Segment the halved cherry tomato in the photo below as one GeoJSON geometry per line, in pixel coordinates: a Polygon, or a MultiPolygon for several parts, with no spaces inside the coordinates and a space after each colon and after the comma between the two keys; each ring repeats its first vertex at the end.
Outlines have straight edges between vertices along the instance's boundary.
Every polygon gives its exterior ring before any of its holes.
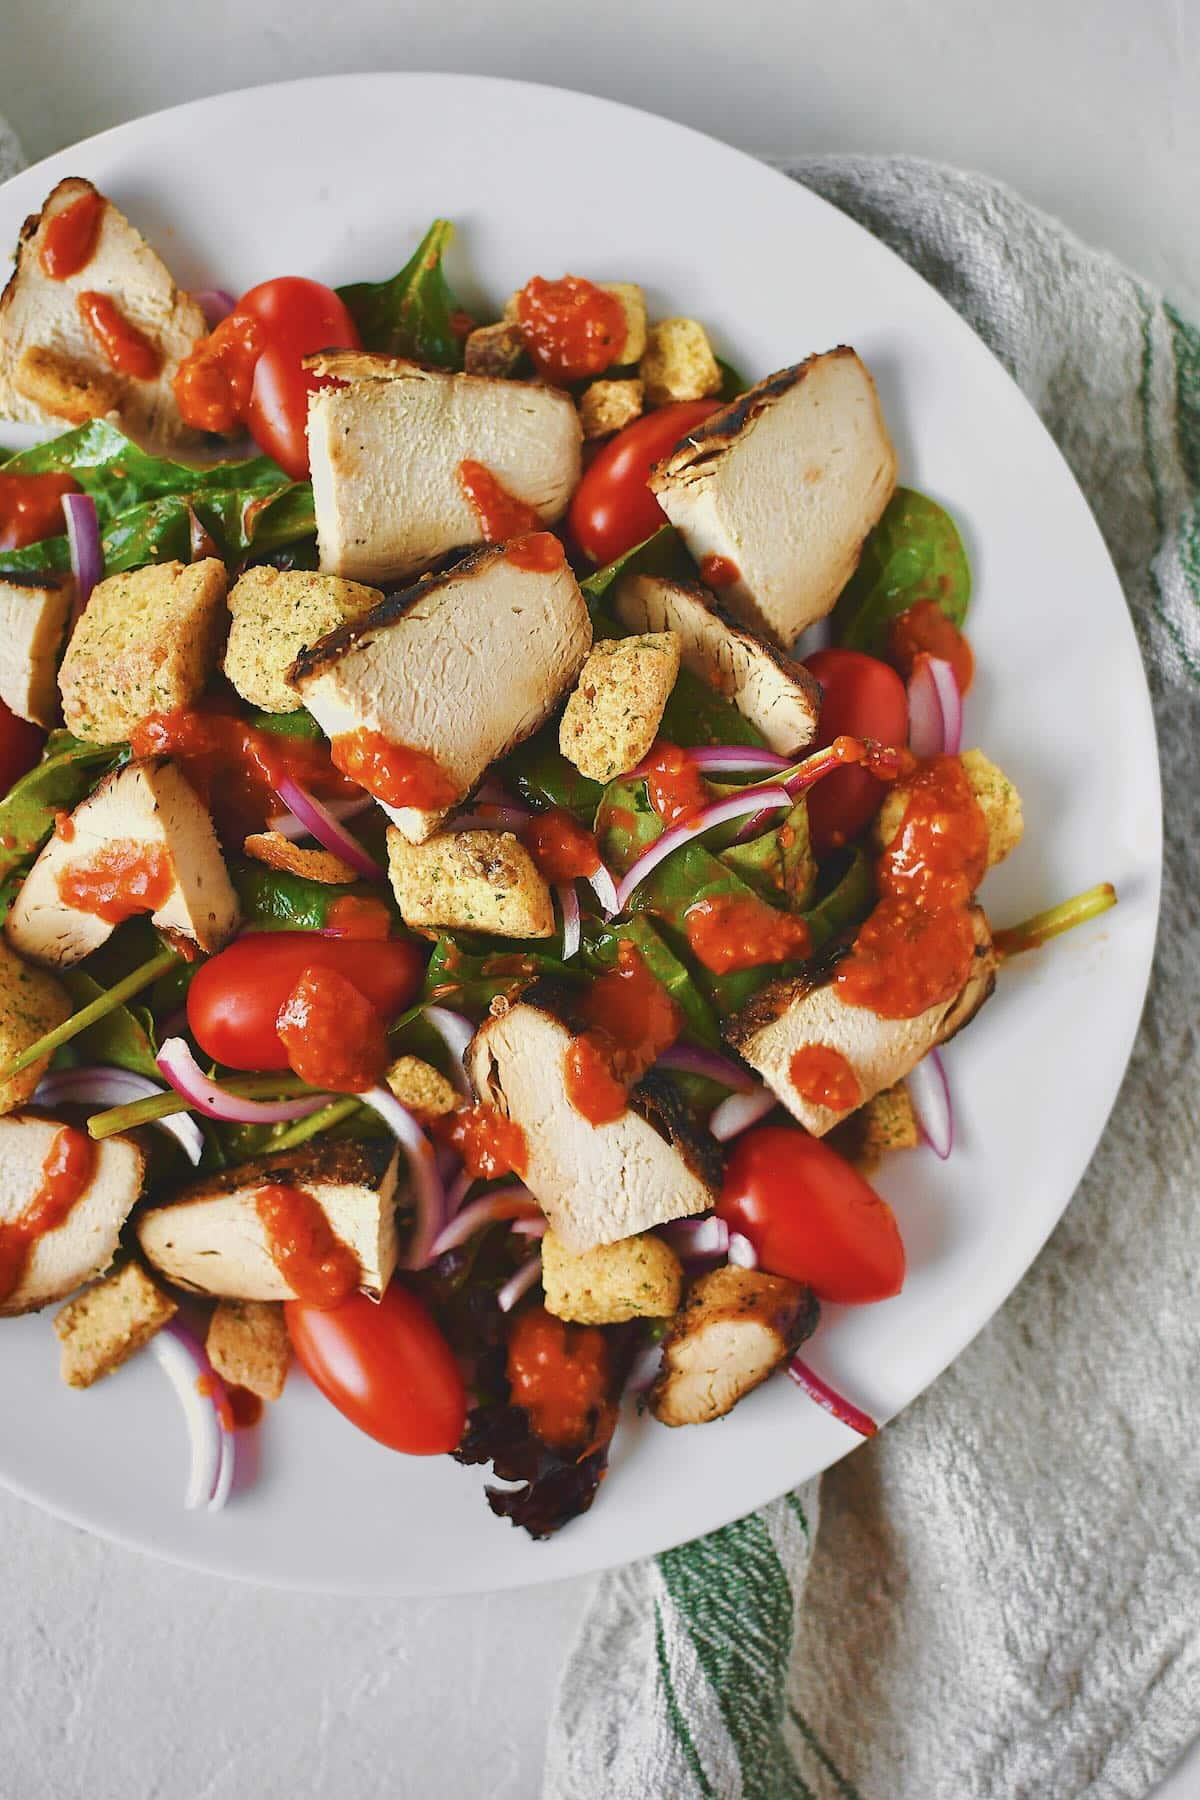
{"type": "MultiPolygon", "coordinates": [[[[835,648],[815,652],[805,660],[805,666],[824,689],[817,737],[809,748],[814,751],[833,742],[840,735],[868,737],[888,746],[906,746],[908,737],[908,704],[903,681],[888,664],[859,651],[835,648]]],[[[850,766],[822,779],[807,795],[811,840],[818,855],[852,840],[872,821],[888,789],[864,768],[850,766]]]]}
{"type": "Polygon", "coordinates": [[[0,799],[4,796],[15,782],[35,766],[40,758],[46,734],[38,727],[18,717],[0,700],[0,799]]]}
{"type": "Polygon", "coordinates": [[[290,1059],[277,1031],[277,1016],[307,968],[329,969],[345,977],[387,1022],[414,1000],[420,984],[424,959],[415,944],[401,940],[327,939],[314,932],[260,933],[241,937],[203,965],[190,984],[187,1002],[188,1024],[200,1048],[217,1062],[231,1068],[264,1072],[288,1068],[290,1059]]]}
{"type": "Polygon", "coordinates": [[[409,1289],[394,1281],[377,1304],[358,1292],[332,1308],[322,1309],[293,1300],[285,1304],[286,1326],[299,1363],[327,1400],[359,1429],[391,1449],[413,1455],[434,1455],[453,1451],[461,1440],[468,1407],[462,1374],[445,1339],[426,1307],[409,1289]]]}
{"type": "Polygon", "coordinates": [[[719,408],[717,399],[670,404],[650,412],[620,431],[598,454],[587,469],[571,503],[569,518],[570,531],[582,552],[597,566],[612,561],[654,533],[666,519],[647,483],[651,470],[688,431],[719,408]]]}
{"type": "Polygon", "coordinates": [[[821,1300],[848,1304],[876,1302],[900,1292],[907,1263],[893,1211],[857,1171],[828,1145],[792,1126],[763,1126],[739,1137],[728,1163],[717,1211],[727,1224],[750,1240],[765,1271],[808,1284],[821,1300]]]}
{"type": "Polygon", "coordinates": [[[322,349],[359,348],[361,341],[352,317],[338,295],[325,285],[308,278],[279,277],[253,287],[238,302],[236,312],[256,317],[263,329],[263,349],[257,361],[247,415],[248,426],[260,448],[273,457],[293,479],[304,479],[309,471],[306,425],[309,393],[328,383],[300,367],[302,358],[322,349]]]}

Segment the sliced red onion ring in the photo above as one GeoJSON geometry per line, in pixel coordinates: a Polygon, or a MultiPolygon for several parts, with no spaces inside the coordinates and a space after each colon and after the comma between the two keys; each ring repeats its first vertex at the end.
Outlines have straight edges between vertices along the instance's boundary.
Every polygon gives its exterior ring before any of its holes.
{"type": "Polygon", "coordinates": [[[424,1006],[423,1016],[438,1034],[452,1055],[450,1079],[458,1092],[469,1099],[474,1099],[464,1065],[466,1052],[475,1034],[475,1026],[464,1015],[436,1004],[424,1006]]]}
{"type": "Polygon", "coordinates": [[[69,547],[71,567],[75,580],[74,618],[78,617],[86,607],[93,589],[103,577],[103,553],[95,501],[88,494],[69,494],[63,496],[62,501],[69,547]]]}
{"type": "Polygon", "coordinates": [[[225,289],[211,288],[192,292],[192,297],[203,313],[210,332],[235,309],[236,303],[235,297],[225,289]]]}
{"type": "Polygon", "coordinates": [[[562,961],[568,961],[578,953],[581,943],[581,915],[579,899],[574,884],[569,883],[556,886],[554,890],[562,914],[562,961]]]}
{"type": "MultiPolygon", "coordinates": [[[[290,812],[269,816],[266,822],[267,829],[287,838],[292,842],[311,835],[308,825],[290,812]]],[[[360,797],[324,803],[327,810],[336,821],[343,822],[356,816],[369,809],[374,803],[370,796],[364,795],[360,797]]]]}
{"type": "Polygon", "coordinates": [[[732,1265],[752,1270],[758,1267],[758,1254],[749,1238],[739,1232],[730,1232],[727,1261],[732,1265]]]}
{"type": "Polygon", "coordinates": [[[431,1259],[433,1243],[446,1221],[446,1197],[432,1145],[414,1115],[384,1087],[374,1087],[360,1096],[390,1127],[406,1152],[416,1203],[416,1218],[404,1266],[412,1271],[424,1268],[431,1259]]]}
{"type": "Polygon", "coordinates": [[[661,1367],[663,1346],[661,1342],[647,1344],[635,1357],[625,1385],[625,1392],[637,1396],[644,1394],[652,1387],[661,1367]]]}
{"type": "Polygon", "coordinates": [[[317,1095],[290,1101],[258,1102],[230,1094],[202,1073],[184,1039],[173,1037],[164,1042],[156,1059],[158,1067],[171,1087],[183,1096],[195,1110],[207,1117],[235,1123],[279,1123],[302,1119],[328,1105],[328,1095],[317,1095]]]}
{"type": "Polygon", "coordinates": [[[742,1067],[720,1053],[697,1046],[677,1043],[659,1057],[655,1066],[661,1069],[693,1074],[715,1081],[737,1092],[747,1093],[756,1090],[757,1086],[752,1076],[742,1067]]]}
{"type": "MultiPolygon", "coordinates": [[[[767,773],[783,770],[793,766],[794,760],[776,752],[752,746],[721,746],[688,748],[684,753],[689,763],[702,773],[728,771],[767,773]]],[[[654,767],[655,759],[652,753],[632,773],[627,779],[642,778],[654,767]]]]}
{"type": "Polygon", "coordinates": [[[540,1218],[540,1210],[533,1198],[522,1185],[514,1184],[489,1192],[466,1205],[439,1234],[431,1247],[430,1261],[462,1244],[486,1224],[515,1217],[540,1218]]]}
{"type": "Polygon", "coordinates": [[[728,1252],[730,1232],[725,1221],[715,1215],[702,1218],[676,1220],[659,1227],[659,1233],[684,1261],[723,1256],[728,1252]]]}
{"type": "Polygon", "coordinates": [[[184,1502],[185,1509],[217,1511],[223,1507],[231,1490],[236,1462],[236,1450],[232,1414],[223,1382],[213,1369],[203,1347],[177,1320],[169,1322],[150,1340],[149,1348],[172,1384],[181,1403],[189,1433],[191,1456],[188,1482],[184,1502]]]}
{"type": "Polygon", "coordinates": [[[600,863],[597,869],[586,878],[596,895],[606,919],[612,918],[620,909],[617,887],[612,874],[604,864],[600,863]]]}
{"type": "Polygon", "coordinates": [[[708,1127],[711,1134],[718,1142],[727,1142],[765,1116],[776,1105],[776,1097],[769,1089],[755,1085],[752,1092],[732,1094],[717,1105],[709,1116],[708,1127]]]}
{"type": "MultiPolygon", "coordinates": [[[[105,1109],[163,1093],[165,1087],[144,1076],[108,1065],[78,1067],[53,1073],[43,1078],[33,1097],[33,1103],[51,1108],[64,1102],[105,1109]]],[[[151,1122],[176,1140],[192,1164],[198,1165],[204,1149],[203,1133],[191,1114],[176,1114],[151,1122]]]]}
{"type": "Polygon", "coordinates": [[[528,1238],[539,1238],[544,1236],[548,1226],[548,1222],[543,1216],[523,1218],[514,1219],[511,1223],[510,1229],[516,1235],[528,1238]]]}
{"type": "Polygon", "coordinates": [[[519,833],[534,815],[528,810],[508,805],[489,805],[486,811],[476,810],[459,816],[447,821],[445,829],[452,831],[488,830],[519,833]]]}
{"type": "Polygon", "coordinates": [[[310,835],[328,851],[341,859],[366,881],[379,882],[386,881],[386,873],[343,826],[330,809],[289,776],[285,776],[279,781],[276,791],[282,802],[306,827],[310,835]]]}
{"type": "Polygon", "coordinates": [[[506,1313],[512,1310],[516,1303],[540,1277],[542,1265],[541,1253],[537,1252],[527,1260],[497,1292],[497,1303],[501,1311],[506,1313]]]}
{"type": "Polygon", "coordinates": [[[932,1049],[905,1079],[908,1092],[923,1137],[939,1158],[944,1161],[950,1156],[954,1142],[954,1122],[950,1090],[943,1061],[937,1049],[932,1049]]]}
{"type": "Polygon", "coordinates": [[[842,1423],[865,1438],[876,1435],[879,1427],[872,1418],[854,1405],[816,1374],[797,1354],[787,1363],[787,1371],[792,1380],[814,1401],[842,1423]]]}
{"type": "Polygon", "coordinates": [[[914,754],[922,758],[944,753],[957,754],[962,738],[962,697],[951,665],[946,660],[923,654],[916,658],[907,688],[910,720],[909,743],[914,754]]]}
{"type": "Polygon", "coordinates": [[[644,850],[621,880],[616,889],[616,911],[623,911],[636,888],[667,857],[713,828],[730,820],[766,809],[787,809],[792,802],[785,787],[768,787],[750,789],[707,806],[693,816],[670,828],[644,850]]]}
{"type": "Polygon", "coordinates": [[[963,725],[963,702],[962,693],[952,665],[944,659],[929,657],[929,665],[933,680],[937,688],[943,721],[944,751],[947,755],[957,755],[961,749],[963,725]]]}

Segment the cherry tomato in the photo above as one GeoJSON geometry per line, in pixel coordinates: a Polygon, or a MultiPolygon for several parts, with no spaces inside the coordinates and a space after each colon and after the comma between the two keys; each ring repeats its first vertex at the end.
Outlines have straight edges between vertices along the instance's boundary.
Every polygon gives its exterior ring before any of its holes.
{"type": "MultiPolygon", "coordinates": [[[[805,660],[805,666],[824,688],[817,736],[810,750],[824,748],[840,735],[869,737],[887,746],[905,746],[908,738],[908,706],[904,684],[893,668],[876,658],[853,650],[834,648],[816,652],[805,660]]],[[[825,777],[807,795],[810,830],[814,849],[820,854],[854,839],[873,819],[886,795],[886,787],[865,769],[849,766],[825,777]]]]}
{"type": "Polygon", "coordinates": [[[664,458],[686,433],[716,410],[720,403],[714,399],[671,404],[648,413],[622,430],[599,452],[586,471],[572,501],[569,514],[570,531],[583,553],[597,565],[608,563],[650,536],[664,523],[665,516],[647,483],[653,465],[664,458]]]}
{"type": "Polygon", "coordinates": [[[36,765],[40,758],[46,734],[38,727],[15,716],[4,702],[0,700],[0,799],[5,795],[14,783],[36,765]]]}
{"type": "Polygon", "coordinates": [[[257,285],[240,298],[236,311],[257,318],[263,329],[263,349],[257,361],[246,420],[258,446],[275,459],[293,479],[304,479],[309,473],[306,425],[309,394],[328,382],[301,368],[301,358],[323,349],[361,347],[359,333],[345,305],[332,289],[307,278],[283,276],[257,285]]]}
{"type": "Polygon", "coordinates": [[[434,1455],[453,1451],[461,1440],[468,1405],[462,1376],[446,1340],[422,1301],[400,1283],[394,1281],[377,1304],[358,1292],[332,1308],[321,1309],[295,1300],[284,1303],[288,1332],[299,1363],[327,1400],[359,1429],[393,1450],[414,1455],[434,1455]]]}
{"type": "Polygon", "coordinates": [[[907,1266],[901,1237],[891,1208],[850,1164],[823,1142],[791,1126],[763,1126],[739,1137],[729,1160],[717,1210],[727,1223],[750,1240],[765,1271],[810,1285],[820,1300],[851,1304],[879,1301],[900,1292],[907,1266]]]}
{"type": "Polygon", "coordinates": [[[410,1003],[418,991],[423,971],[423,957],[414,943],[394,940],[326,939],[311,931],[250,934],[235,941],[201,967],[189,986],[187,1006],[189,1028],[203,1052],[229,1068],[263,1072],[288,1068],[290,1059],[277,1031],[277,1016],[307,968],[328,969],[342,976],[388,1021],[410,1003]]]}

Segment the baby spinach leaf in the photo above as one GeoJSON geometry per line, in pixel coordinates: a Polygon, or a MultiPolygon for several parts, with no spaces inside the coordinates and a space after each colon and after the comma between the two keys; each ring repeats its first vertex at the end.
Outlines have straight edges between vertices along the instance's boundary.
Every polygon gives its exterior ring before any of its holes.
{"type": "Polygon", "coordinates": [[[726,699],[685,668],[681,670],[663,713],[658,734],[663,740],[685,747],[716,745],[746,745],[762,747],[765,742],[761,733],[726,699]]]}
{"type": "Polygon", "coordinates": [[[463,366],[465,333],[462,328],[465,317],[446,281],[442,261],[455,231],[451,222],[437,218],[426,233],[411,258],[393,278],[378,283],[360,282],[338,288],[339,295],[350,311],[367,350],[408,358],[443,369],[458,370],[463,366]]]}
{"type": "MultiPolygon", "coordinates": [[[[674,527],[665,523],[650,537],[592,573],[580,583],[581,590],[593,611],[619,577],[626,574],[642,573],[681,578],[695,577],[695,571],[683,547],[682,539],[674,527]]],[[[613,624],[607,635],[620,635],[623,628],[613,624]]]]}
{"type": "Polygon", "coordinates": [[[437,940],[426,971],[421,1004],[432,1000],[479,1020],[497,995],[509,995],[530,981],[543,975],[569,981],[582,980],[585,971],[574,963],[569,964],[524,945],[498,940],[491,944],[468,935],[443,933],[437,940]]]}
{"type": "Polygon", "coordinates": [[[280,713],[253,711],[250,722],[256,729],[280,736],[314,742],[322,741],[323,732],[315,719],[304,707],[292,712],[280,713]]]}
{"type": "Polygon", "coordinates": [[[583,938],[585,961],[593,972],[600,973],[616,965],[621,940],[630,941],[639,952],[648,969],[674,998],[684,1018],[686,1035],[700,1044],[716,1049],[721,1042],[718,1024],[712,1009],[697,985],[687,966],[670,950],[661,934],[644,914],[635,914],[630,920],[609,925],[597,920],[589,920],[584,927],[583,938]]]}
{"type": "MultiPolygon", "coordinates": [[[[91,1063],[111,1065],[156,1079],[161,1079],[155,1060],[156,1050],[153,1017],[147,1008],[121,1004],[73,1039],[68,1047],[71,1064],[91,1063]]],[[[101,982],[80,967],[60,973],[59,977],[78,1009],[100,998],[108,990],[101,982]]]]}
{"type": "Polygon", "coordinates": [[[842,646],[876,655],[886,652],[891,622],[922,600],[933,600],[956,626],[961,626],[967,613],[971,590],[971,571],[960,534],[951,516],[937,502],[914,490],[898,488],[865,544],[858,568],[840,597],[834,616],[835,637],[842,646]]]}
{"type": "Polygon", "coordinates": [[[83,800],[102,775],[117,764],[124,752],[119,748],[88,745],[64,732],[55,732],[48,738],[42,761],[14,784],[0,804],[0,882],[5,880],[28,859],[37,853],[51,834],[57,812],[70,812],[83,800]]]}
{"type": "Polygon", "coordinates": [[[721,387],[717,396],[722,403],[728,403],[747,391],[751,384],[736,367],[718,356],[716,360],[721,374],[721,387]]]}
{"type": "Polygon", "coordinates": [[[288,871],[273,870],[258,862],[240,862],[232,865],[230,871],[246,928],[272,931],[291,930],[321,930],[327,923],[330,909],[337,900],[348,895],[386,899],[385,891],[369,883],[337,886],[316,882],[288,871]]]}
{"type": "Polygon", "coordinates": [[[563,807],[590,827],[604,792],[602,785],[582,775],[558,750],[558,721],[553,721],[510,753],[500,765],[500,775],[516,789],[521,798],[533,804],[563,807]]]}
{"type": "Polygon", "coordinates": [[[876,896],[871,864],[860,847],[847,854],[848,860],[833,872],[833,881],[804,915],[809,927],[814,951],[861,923],[874,906],[876,896]]]}
{"type": "Polygon", "coordinates": [[[770,904],[799,914],[809,902],[816,882],[817,866],[810,847],[807,807],[802,799],[787,814],[778,826],[743,844],[734,843],[718,852],[719,860],[770,904]]]}

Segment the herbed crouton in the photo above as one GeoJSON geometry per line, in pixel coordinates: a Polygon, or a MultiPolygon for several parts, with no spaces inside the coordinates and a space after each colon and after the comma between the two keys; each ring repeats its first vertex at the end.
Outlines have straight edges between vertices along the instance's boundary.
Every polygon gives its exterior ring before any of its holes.
{"type": "Polygon", "coordinates": [[[300,653],[342,623],[362,617],[384,598],[378,589],[335,576],[300,570],[286,571],[263,565],[249,568],[234,585],[228,598],[231,621],[223,663],[224,673],[240,695],[251,705],[272,713],[293,712],[301,703],[289,680],[290,667],[300,653]]]}
{"type": "Polygon", "coordinates": [[[684,1309],[678,1314],[664,1344],[662,1370],[651,1392],[650,1409],[662,1423],[674,1426],[708,1422],[729,1412],[744,1395],[763,1382],[814,1330],[820,1311],[811,1290],[789,1279],[732,1265],[716,1269],[692,1283],[684,1309]]]}
{"type": "Polygon", "coordinates": [[[587,658],[560,724],[559,743],[561,752],[588,778],[604,783],[636,766],[650,749],[679,671],[681,651],[679,633],[670,631],[597,642],[587,658]]]}
{"type": "Polygon", "coordinates": [[[542,1279],[547,1310],[561,1319],[587,1324],[605,1325],[640,1317],[665,1318],[676,1313],[682,1292],[683,1272],[678,1256],[662,1238],[646,1233],[580,1253],[570,1252],[553,1231],[547,1231],[542,1242],[542,1279]]]}
{"type": "Polygon", "coordinates": [[[291,1347],[282,1307],[278,1302],[221,1299],[210,1320],[205,1348],[214,1370],[228,1383],[246,1389],[266,1401],[276,1401],[283,1392],[291,1360],[291,1347]]]}
{"type": "Polygon", "coordinates": [[[345,885],[357,880],[357,872],[335,854],[324,850],[306,848],[295,844],[278,832],[268,831],[247,836],[243,844],[244,854],[272,869],[295,874],[324,885],[345,885]]]}
{"type": "Polygon", "coordinates": [[[216,667],[225,631],[226,572],[220,560],[210,558],[188,565],[173,561],[111,576],[97,585],[72,635],[59,675],[65,725],[74,735],[92,744],[122,743],[146,715],[186,707],[199,698],[216,667]]]}
{"type": "Polygon", "coordinates": [[[639,372],[643,381],[647,403],[652,406],[702,398],[720,393],[722,381],[721,372],[704,327],[695,319],[676,317],[660,321],[650,328],[644,352],[639,361],[639,372]]]}
{"type": "MultiPolygon", "coordinates": [[[[1023,814],[1019,793],[1011,781],[979,750],[963,751],[959,758],[988,829],[988,868],[998,865],[1020,842],[1023,835],[1023,814]]],[[[901,782],[890,790],[876,821],[875,834],[880,847],[886,847],[900,829],[908,803],[908,790],[901,782]]]]}
{"type": "Polygon", "coordinates": [[[460,1105],[460,1098],[450,1081],[429,1063],[413,1055],[403,1055],[395,1060],[386,1072],[385,1080],[393,1095],[421,1119],[429,1119],[448,1115],[460,1105]]]}
{"type": "Polygon", "coordinates": [[[449,927],[520,938],[550,937],[556,930],[551,892],[528,851],[512,833],[491,831],[443,832],[418,845],[410,844],[397,828],[388,828],[389,874],[403,920],[409,926],[449,927]]]}
{"type": "Polygon", "coordinates": [[[918,1147],[920,1134],[915,1112],[904,1083],[898,1083],[873,1097],[836,1127],[828,1137],[832,1147],[852,1163],[865,1175],[871,1175],[887,1152],[918,1147]]]}
{"type": "Polygon", "coordinates": [[[89,366],[79,359],[47,347],[31,346],[24,351],[12,372],[12,386],[16,393],[40,412],[73,425],[79,425],[116,411],[120,397],[120,384],[116,376],[89,366]]]}
{"type": "MultiPolygon", "coordinates": [[[[0,938],[0,1069],[7,1066],[49,1031],[66,1020],[74,1009],[69,994],[51,975],[29,966],[0,938]]],[[[0,1083],[0,1115],[11,1112],[31,1097],[50,1063],[48,1054],[19,1074],[0,1083]]]]}
{"type": "Polygon", "coordinates": [[[58,718],[57,665],[74,593],[74,582],[70,576],[23,577],[17,574],[0,578],[0,698],[17,716],[50,730],[58,718]]]}
{"type": "Polygon", "coordinates": [[[617,432],[637,418],[643,410],[644,388],[641,379],[603,379],[592,382],[579,398],[579,411],[585,440],[592,440],[617,432]]]}
{"type": "Polygon", "coordinates": [[[73,1388],[87,1388],[121,1366],[150,1340],[177,1312],[176,1302],[133,1260],[90,1287],[68,1303],[56,1314],[53,1327],[62,1344],[60,1370],[63,1381],[73,1388]]]}
{"type": "Polygon", "coordinates": [[[494,324],[479,327],[470,333],[465,342],[464,365],[465,373],[500,379],[511,379],[530,370],[531,365],[521,332],[513,321],[502,320],[494,324]]]}

